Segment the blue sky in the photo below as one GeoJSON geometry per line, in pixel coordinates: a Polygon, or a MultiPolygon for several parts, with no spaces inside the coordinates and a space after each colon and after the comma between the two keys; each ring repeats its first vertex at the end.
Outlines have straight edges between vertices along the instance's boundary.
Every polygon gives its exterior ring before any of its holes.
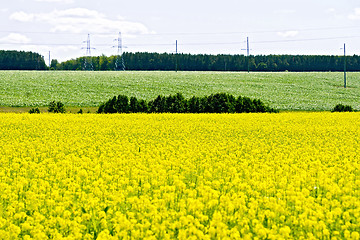
{"type": "Polygon", "coordinates": [[[271,1],[265,0],[250,1],[234,0],[213,1],[209,0],[184,0],[180,1],[162,0],[145,1],[135,0],[124,1],[106,0],[14,0],[3,3],[0,7],[0,49],[11,50],[25,50],[39,52],[47,61],[50,50],[51,57],[62,61],[86,55],[86,41],[89,33],[91,42],[91,55],[113,55],[117,53],[116,45],[119,32],[122,32],[123,51],[135,52],[139,51],[175,53],[175,41],[178,40],[178,53],[223,54],[246,54],[246,38],[249,37],[252,55],[269,54],[312,54],[339,55],[343,54],[342,46],[346,43],[347,55],[360,54],[360,2],[356,0],[275,0],[271,1]]]}

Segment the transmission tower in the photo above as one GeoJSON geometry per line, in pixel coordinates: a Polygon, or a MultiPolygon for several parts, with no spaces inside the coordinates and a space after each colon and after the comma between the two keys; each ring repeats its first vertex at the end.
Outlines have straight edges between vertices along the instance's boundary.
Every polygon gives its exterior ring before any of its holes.
{"type": "MultiPolygon", "coordinates": [[[[91,49],[95,49],[96,48],[91,48],[90,35],[89,33],[88,36],[87,41],[84,41],[84,43],[87,43],[86,52],[86,54],[84,62],[83,70],[88,71],[93,71],[93,67],[91,53],[91,49]]],[[[82,49],[84,49],[83,47],[82,49]]]]}
{"type": "MultiPolygon", "coordinates": [[[[122,55],[123,53],[123,49],[121,32],[119,32],[119,35],[117,39],[114,40],[117,41],[117,57],[115,63],[115,71],[125,71],[125,67],[124,60],[122,55]]],[[[114,47],[116,47],[115,45],[114,47]]]]}

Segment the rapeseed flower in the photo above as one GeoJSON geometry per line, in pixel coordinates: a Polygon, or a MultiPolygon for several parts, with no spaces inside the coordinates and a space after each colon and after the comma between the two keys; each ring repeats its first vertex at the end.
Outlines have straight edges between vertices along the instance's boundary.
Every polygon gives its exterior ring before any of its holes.
{"type": "Polygon", "coordinates": [[[186,239],[359,239],[360,219],[360,159],[358,155],[360,138],[360,115],[356,113],[282,113],[278,114],[146,114],[111,115],[0,114],[0,239],[186,239]]]}

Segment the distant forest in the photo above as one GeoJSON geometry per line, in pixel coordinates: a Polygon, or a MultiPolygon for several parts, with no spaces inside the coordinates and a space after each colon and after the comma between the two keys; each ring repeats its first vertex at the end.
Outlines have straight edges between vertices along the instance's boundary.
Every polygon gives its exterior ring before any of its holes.
{"type": "MultiPolygon", "coordinates": [[[[233,55],[175,54],[161,53],[149,53],[145,52],[131,53],[127,52],[122,55],[125,68],[125,70],[160,70],[169,71],[173,70],[186,71],[280,71],[291,71],[295,72],[314,71],[344,71],[344,56],[305,55],[259,55],[255,56],[233,55]]],[[[56,70],[93,70],[97,71],[118,70],[122,69],[121,59],[116,56],[106,57],[105,55],[96,57],[83,57],[60,63],[54,63],[51,67],[56,70]]],[[[355,55],[346,57],[347,71],[360,71],[360,56],[355,55]]]]}
{"type": "MultiPolygon", "coordinates": [[[[259,55],[255,56],[233,55],[216,55],[194,54],[179,54],[157,53],[140,52],[134,53],[126,52],[122,55],[122,59],[116,56],[112,56],[108,57],[104,55],[91,57],[82,57],[59,63],[56,59],[52,60],[50,70],[92,70],[97,71],[124,70],[154,70],[173,71],[177,70],[182,71],[273,71],[291,71],[295,72],[314,71],[344,71],[344,56],[308,55],[259,55]]],[[[49,68],[45,63],[43,56],[37,53],[18,51],[4,51],[0,50],[0,70],[48,70],[49,68]]],[[[347,71],[360,71],[360,55],[346,56],[346,65],[347,71]]]]}
{"type": "Polygon", "coordinates": [[[0,70],[46,70],[49,68],[48,67],[45,63],[43,56],[37,53],[20,51],[8,51],[0,50],[0,70]]]}

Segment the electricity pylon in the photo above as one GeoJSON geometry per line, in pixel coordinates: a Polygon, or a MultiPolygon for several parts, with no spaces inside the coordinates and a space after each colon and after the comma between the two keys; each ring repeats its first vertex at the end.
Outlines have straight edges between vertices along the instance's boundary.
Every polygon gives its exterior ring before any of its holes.
{"type": "MultiPolygon", "coordinates": [[[[84,62],[83,70],[88,71],[92,71],[94,70],[93,67],[91,53],[91,49],[95,49],[96,48],[91,48],[90,35],[89,33],[88,36],[87,41],[82,42],[85,43],[87,43],[86,52],[86,54],[84,62]]],[[[82,49],[84,49],[83,47],[82,49]]]]}

